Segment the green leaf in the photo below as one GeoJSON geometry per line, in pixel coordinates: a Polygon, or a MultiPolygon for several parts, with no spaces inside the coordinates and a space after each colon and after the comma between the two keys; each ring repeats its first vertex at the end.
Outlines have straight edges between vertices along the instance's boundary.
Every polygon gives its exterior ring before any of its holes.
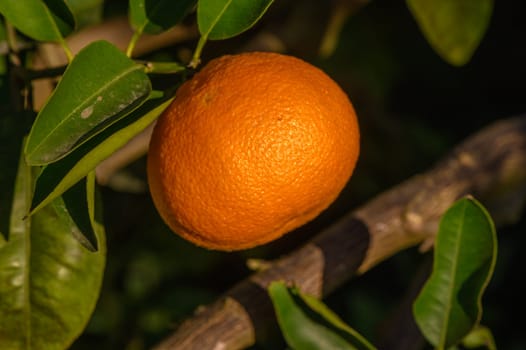
{"type": "Polygon", "coordinates": [[[483,37],[488,27],[493,9],[493,0],[406,0],[408,6],[423,33],[432,47],[444,60],[453,65],[457,66],[461,66],[467,63],[471,58],[483,37]]]}
{"type": "Polygon", "coordinates": [[[74,15],[76,19],[77,25],[77,29],[85,27],[89,25],[93,25],[101,22],[103,16],[104,4],[104,0],[64,0],[74,15]]]}
{"type": "Polygon", "coordinates": [[[132,26],[136,32],[142,33],[157,34],[167,30],[174,26],[182,20],[196,4],[197,0],[180,0],[176,1],[170,0],[129,0],[130,21],[132,26]]]}
{"type": "Polygon", "coordinates": [[[99,163],[124,145],[136,135],[153,122],[172,100],[163,98],[156,98],[148,101],[130,115],[106,129],[62,159],[45,167],[36,181],[31,213],[36,212],[61,195],[95,168],[99,163]]]}
{"type": "Polygon", "coordinates": [[[496,261],[497,247],[495,228],[489,215],[480,203],[471,198],[463,198],[455,203],[444,215],[441,220],[435,246],[433,271],[413,305],[413,311],[416,322],[422,332],[429,342],[440,349],[444,349],[457,343],[479,323],[482,313],[481,298],[493,272],[496,261]]]}
{"type": "Polygon", "coordinates": [[[69,34],[75,29],[75,20],[73,15],[63,0],[2,0],[0,3],[0,13],[19,30],[26,35],[36,40],[43,41],[51,41],[58,42],[63,41],[64,36],[69,34]]]}
{"type": "Polygon", "coordinates": [[[477,348],[484,347],[490,350],[497,350],[497,347],[494,338],[490,329],[483,326],[479,326],[474,329],[462,339],[462,345],[467,348],[477,348]]]}
{"type": "Polygon", "coordinates": [[[49,206],[30,218],[23,219],[29,208],[32,189],[32,175],[30,169],[21,158],[16,184],[14,201],[10,229],[10,239],[0,250],[0,349],[67,349],[76,337],[81,333],[89,319],[97,301],[102,280],[105,258],[105,236],[101,227],[97,226],[96,233],[100,251],[96,253],[89,252],[76,241],[70,233],[70,228],[57,213],[53,206],[49,206]]]}
{"type": "Polygon", "coordinates": [[[95,195],[95,187],[88,184],[87,178],[83,178],[60,196],[52,202],[56,212],[61,217],[63,221],[69,225],[70,231],[77,240],[88,250],[94,252],[98,250],[98,244],[95,232],[90,215],[90,211],[88,207],[88,202],[92,202],[95,195]]]}
{"type": "Polygon", "coordinates": [[[151,93],[151,83],[145,72],[143,66],[135,63],[113,45],[105,41],[98,41],[92,43],[79,52],[67,69],[52,95],[38,115],[29,135],[26,147],[26,160],[31,165],[42,165],[51,163],[63,157],[77,147],[142,104],[151,93]]]}
{"type": "Polygon", "coordinates": [[[198,0],[197,17],[199,30],[202,36],[208,39],[215,40],[226,39],[237,35],[247,30],[255,24],[263,15],[274,0],[198,0]]]}
{"type": "Polygon", "coordinates": [[[301,294],[297,288],[289,288],[282,282],[273,282],[268,286],[268,291],[273,303],[280,328],[288,345],[293,349],[312,350],[325,349],[329,350],[334,349],[365,349],[365,350],[376,349],[370,343],[357,332],[344,323],[339,317],[320,301],[313,297],[301,294]]]}

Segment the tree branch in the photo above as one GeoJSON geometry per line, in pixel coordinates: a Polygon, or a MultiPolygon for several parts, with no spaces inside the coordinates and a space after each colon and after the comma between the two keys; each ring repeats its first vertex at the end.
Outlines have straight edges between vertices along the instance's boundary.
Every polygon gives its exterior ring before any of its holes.
{"type": "Polygon", "coordinates": [[[405,248],[424,243],[428,248],[433,240],[441,215],[455,200],[469,193],[474,195],[490,210],[497,225],[511,222],[521,213],[526,195],[526,115],[519,117],[498,122],[471,137],[457,147],[431,170],[416,176],[380,195],[346,216],[302,247],[282,258],[270,263],[268,268],[254,274],[236,285],[215,302],[198,310],[195,315],[183,323],[178,330],[158,345],[157,349],[241,349],[252,345],[258,340],[265,339],[266,335],[275,325],[271,303],[265,289],[271,281],[282,280],[295,284],[304,292],[320,297],[327,295],[355,275],[364,273],[377,264],[405,248]]]}

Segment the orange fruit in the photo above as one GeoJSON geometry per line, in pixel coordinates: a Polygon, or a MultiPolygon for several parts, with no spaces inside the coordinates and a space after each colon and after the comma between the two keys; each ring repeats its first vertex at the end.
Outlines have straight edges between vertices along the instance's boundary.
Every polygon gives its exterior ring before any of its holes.
{"type": "Polygon", "coordinates": [[[279,54],[257,52],[224,56],[211,61],[191,79],[185,82],[176,93],[176,98],[159,118],[153,132],[148,155],[148,180],[153,201],[161,216],[171,229],[184,238],[202,247],[229,251],[249,248],[269,242],[313,219],[336,199],[353,172],[359,153],[359,129],[354,109],[347,96],[334,81],[319,69],[297,58],[279,54]]]}

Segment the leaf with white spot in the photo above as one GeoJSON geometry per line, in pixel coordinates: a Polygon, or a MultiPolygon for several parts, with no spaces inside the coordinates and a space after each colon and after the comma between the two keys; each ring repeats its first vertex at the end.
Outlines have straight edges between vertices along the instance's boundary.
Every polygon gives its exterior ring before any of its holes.
{"type": "Polygon", "coordinates": [[[50,203],[69,189],[96,167],[99,163],[121,147],[153,122],[172,100],[163,96],[157,98],[153,97],[125,118],[115,123],[108,128],[91,139],[60,160],[44,167],[38,177],[35,186],[31,209],[31,215],[50,203]]]}
{"type": "Polygon", "coordinates": [[[151,83],[142,66],[134,62],[113,45],[105,41],[98,41],[92,43],[79,52],[67,69],[53,94],[39,113],[31,129],[25,149],[26,161],[31,165],[43,165],[51,163],[63,157],[89,139],[131,112],[145,102],[151,91],[151,83]]]}

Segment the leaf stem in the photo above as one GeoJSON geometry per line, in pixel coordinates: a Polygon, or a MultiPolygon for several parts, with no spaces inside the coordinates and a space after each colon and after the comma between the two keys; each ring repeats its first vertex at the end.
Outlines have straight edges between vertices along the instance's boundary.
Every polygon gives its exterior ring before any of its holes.
{"type": "Polygon", "coordinates": [[[200,56],[204,46],[207,40],[207,36],[206,35],[202,35],[199,40],[198,42],[191,61],[188,66],[191,68],[195,69],[200,63],[200,56]]]}
{"type": "Polygon", "coordinates": [[[184,71],[186,67],[177,62],[152,62],[148,61],[143,63],[145,67],[145,73],[164,74],[172,74],[184,71]]]}
{"type": "Polygon", "coordinates": [[[127,48],[126,51],[126,55],[131,58],[133,53],[134,47],[135,49],[136,44],[142,33],[142,31],[134,31],[132,38],[131,38],[127,48]]]}
{"type": "Polygon", "coordinates": [[[74,56],[71,50],[67,44],[65,40],[61,40],[60,43],[61,46],[64,52],[67,57],[69,63],[71,63],[74,57],[74,56]]]}

